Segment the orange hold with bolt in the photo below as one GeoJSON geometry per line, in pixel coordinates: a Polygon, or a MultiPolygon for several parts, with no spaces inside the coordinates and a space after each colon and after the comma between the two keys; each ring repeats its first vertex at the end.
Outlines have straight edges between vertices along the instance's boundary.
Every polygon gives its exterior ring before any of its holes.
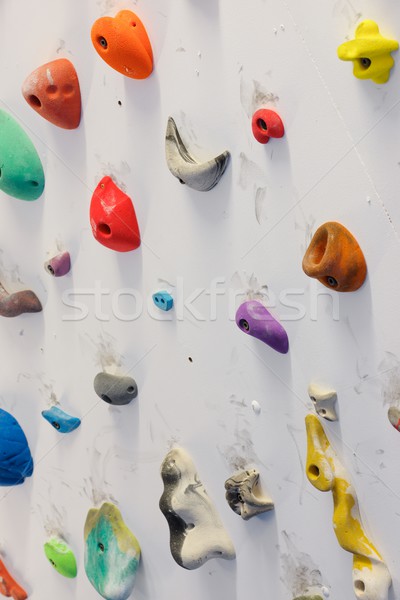
{"type": "Polygon", "coordinates": [[[128,10],[122,10],[114,17],[101,17],[92,25],[91,36],[92,42],[97,52],[108,65],[125,76],[136,79],[145,79],[150,75],[153,69],[153,54],[151,44],[146,30],[142,22],[136,14],[128,10]]]}
{"type": "Polygon", "coordinates": [[[317,279],[328,288],[341,292],[349,292],[354,291],[361,287],[366,277],[367,267],[363,253],[356,239],[344,226],[336,222],[327,222],[319,227],[315,233],[305,254],[302,263],[303,271],[309,276],[317,279]]]}

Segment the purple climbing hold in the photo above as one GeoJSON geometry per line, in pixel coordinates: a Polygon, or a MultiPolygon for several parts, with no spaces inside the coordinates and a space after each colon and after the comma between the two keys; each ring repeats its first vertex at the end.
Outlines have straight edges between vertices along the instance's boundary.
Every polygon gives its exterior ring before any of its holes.
{"type": "Polygon", "coordinates": [[[261,302],[256,300],[249,300],[240,305],[236,313],[236,323],[243,332],[256,338],[267,344],[278,352],[285,354],[288,352],[289,344],[287,333],[280,323],[275,319],[261,302]]]}
{"type": "Polygon", "coordinates": [[[69,252],[63,252],[46,261],[44,266],[47,272],[48,272],[55,277],[60,277],[66,275],[70,271],[71,265],[70,255],[69,252]]]}

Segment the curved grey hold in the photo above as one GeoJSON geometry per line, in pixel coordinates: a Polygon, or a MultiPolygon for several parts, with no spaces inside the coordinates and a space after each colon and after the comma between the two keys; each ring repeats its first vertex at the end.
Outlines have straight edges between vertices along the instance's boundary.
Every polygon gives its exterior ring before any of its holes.
{"type": "Polygon", "coordinates": [[[254,469],[247,471],[242,471],[227,479],[225,483],[226,494],[225,495],[228,503],[231,509],[245,520],[247,520],[256,515],[274,509],[274,504],[271,499],[262,496],[259,486],[259,473],[254,469]]]}
{"type": "Polygon", "coordinates": [[[160,509],[166,518],[170,529],[170,550],[175,561],[184,568],[190,570],[200,567],[209,559],[218,557],[230,560],[235,558],[235,550],[232,542],[223,526],[218,514],[203,485],[199,478],[194,463],[186,451],[181,448],[175,448],[168,453],[161,466],[161,474],[164,484],[164,491],[159,502],[160,509]]]}
{"type": "Polygon", "coordinates": [[[227,151],[203,163],[198,162],[191,156],[181,138],[173,118],[169,117],[167,126],[165,144],[167,165],[171,173],[178,178],[180,182],[198,191],[209,191],[218,183],[226,168],[231,154],[227,151]]]}
{"type": "Polygon", "coordinates": [[[99,397],[106,402],[113,405],[125,405],[131,402],[137,396],[138,392],[137,384],[134,379],[128,376],[122,376],[109,374],[104,372],[99,372],[94,379],[94,390],[99,397]]]}
{"type": "Polygon", "coordinates": [[[329,389],[325,389],[315,384],[310,384],[308,388],[308,394],[314,405],[317,414],[327,420],[332,421],[338,420],[338,418],[335,407],[337,399],[337,394],[335,390],[329,389]]]}

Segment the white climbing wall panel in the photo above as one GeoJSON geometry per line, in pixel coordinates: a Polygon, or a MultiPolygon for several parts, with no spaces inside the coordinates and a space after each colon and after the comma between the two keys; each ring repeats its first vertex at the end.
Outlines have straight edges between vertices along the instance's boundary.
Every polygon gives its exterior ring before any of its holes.
{"type": "Polygon", "coordinates": [[[332,496],[313,489],[304,473],[306,450],[304,418],[313,408],[306,391],[311,380],[338,390],[339,421],[324,428],[355,484],[366,529],[385,559],[394,580],[389,600],[399,597],[400,478],[399,473],[400,434],[387,421],[388,406],[400,406],[400,135],[400,54],[387,85],[354,79],[351,64],[337,60],[336,46],[351,38],[362,19],[374,19],[385,36],[400,40],[400,4],[375,0],[281,0],[125,0],[3,0],[0,5],[0,39],[1,107],[11,113],[29,133],[42,158],[46,176],[45,194],[32,204],[0,194],[0,264],[2,281],[13,289],[32,288],[43,302],[44,312],[0,321],[0,405],[17,417],[28,438],[35,462],[34,475],[20,487],[0,489],[0,548],[11,571],[34,600],[98,599],[84,572],[83,527],[88,509],[106,498],[116,502],[142,547],[143,558],[132,597],[138,600],[246,600],[251,597],[291,600],[314,582],[330,598],[352,599],[351,556],[339,547],[332,528],[332,496]],[[184,571],[170,557],[168,525],[157,504],[163,489],[159,469],[166,452],[176,443],[187,449],[236,546],[236,561],[212,560],[196,571],[184,571]],[[356,293],[336,295],[304,275],[300,264],[315,228],[329,220],[339,221],[355,235],[366,257],[369,277],[356,293]],[[128,80],[107,66],[91,47],[90,28],[97,18],[126,8],[136,11],[147,28],[154,50],[155,70],[147,81],[128,80]],[[23,80],[34,68],[57,57],[69,58],[77,69],[83,97],[83,119],[78,130],[64,132],[42,119],[25,103],[20,90],[23,80]],[[91,195],[102,175],[110,175],[133,198],[143,239],[140,250],[120,255],[99,245],[92,236],[88,216],[91,195]],[[166,168],[163,139],[168,116],[173,116],[190,150],[202,160],[228,149],[233,159],[217,187],[205,194],[181,186],[166,168]],[[289,334],[290,352],[283,356],[239,331],[234,321],[235,307],[249,293],[268,294],[271,310],[281,321],[289,334]],[[244,523],[226,504],[224,482],[241,465],[259,469],[262,487],[275,501],[275,510],[244,523]],[[93,393],[93,377],[102,369],[133,375],[139,386],[139,396],[129,407],[109,407],[93,393]],[[78,558],[78,578],[66,581],[50,567],[41,549],[49,531],[62,532],[78,558]],[[254,111],[264,105],[276,110],[284,121],[286,136],[263,147],[254,140],[249,122],[254,111]],[[65,410],[83,419],[80,429],[62,437],[40,416],[55,396],[65,410]],[[43,270],[43,262],[60,247],[70,250],[73,270],[63,279],[53,279],[43,270]],[[167,286],[175,297],[175,310],[160,317],[151,301],[151,293],[167,286]]]}

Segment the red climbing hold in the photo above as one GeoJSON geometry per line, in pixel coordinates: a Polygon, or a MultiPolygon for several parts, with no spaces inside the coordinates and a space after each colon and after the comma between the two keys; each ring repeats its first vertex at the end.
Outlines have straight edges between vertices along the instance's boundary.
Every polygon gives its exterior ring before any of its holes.
{"type": "Polygon", "coordinates": [[[32,108],[44,118],[59,127],[66,129],[74,129],[79,126],[81,115],[81,99],[80,88],[77,74],[73,65],[68,59],[60,58],[39,67],[28,76],[22,86],[22,92],[25,99],[32,108]]]}
{"type": "Polygon", "coordinates": [[[256,111],[252,118],[252,129],[255,139],[262,144],[266,144],[271,137],[276,138],[281,138],[284,134],[284,128],[282,120],[277,113],[269,109],[262,108],[256,111]]]}
{"type": "Polygon", "coordinates": [[[131,199],[112,181],[111,177],[107,176],[100,181],[93,194],[90,207],[90,221],[93,234],[97,241],[108,248],[121,252],[125,252],[133,250],[140,246],[140,235],[139,228],[134,207],[131,199]]]}

